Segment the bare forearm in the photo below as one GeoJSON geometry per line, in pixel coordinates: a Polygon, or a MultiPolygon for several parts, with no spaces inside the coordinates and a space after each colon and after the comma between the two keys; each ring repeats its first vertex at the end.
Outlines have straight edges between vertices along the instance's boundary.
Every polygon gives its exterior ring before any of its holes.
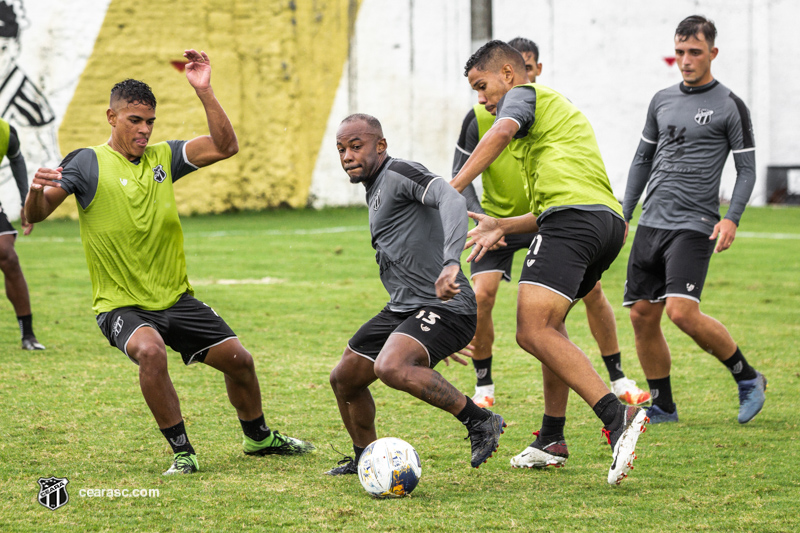
{"type": "Polygon", "coordinates": [[[238,152],[238,141],[232,124],[224,110],[215,95],[213,90],[209,85],[208,89],[196,90],[196,94],[201,101],[205,109],[210,136],[218,152],[226,157],[230,157],[238,152]]]}
{"type": "Polygon", "coordinates": [[[503,129],[496,127],[491,127],[478,144],[472,154],[455,177],[454,177],[450,184],[460,192],[487,168],[502,152],[508,145],[513,137],[513,133],[510,134],[503,129]]]}
{"type": "Polygon", "coordinates": [[[37,190],[32,189],[29,190],[25,201],[24,208],[25,217],[29,223],[34,223],[41,222],[47,218],[54,208],[51,208],[48,200],[41,189],[37,190]]]}
{"type": "Polygon", "coordinates": [[[528,214],[507,218],[498,219],[498,225],[502,230],[504,235],[531,233],[538,231],[537,217],[531,213],[528,214]]]}

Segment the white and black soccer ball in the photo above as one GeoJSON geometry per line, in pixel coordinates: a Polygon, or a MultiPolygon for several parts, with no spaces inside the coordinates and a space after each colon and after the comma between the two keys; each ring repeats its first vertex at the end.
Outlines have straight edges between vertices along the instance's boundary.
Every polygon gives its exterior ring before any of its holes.
{"type": "Polygon", "coordinates": [[[388,437],[377,440],[367,446],[361,456],[358,465],[358,474],[360,482],[366,491],[374,497],[379,498],[401,497],[411,493],[417,485],[421,476],[421,465],[419,457],[415,449],[407,442],[399,438],[388,437]]]}

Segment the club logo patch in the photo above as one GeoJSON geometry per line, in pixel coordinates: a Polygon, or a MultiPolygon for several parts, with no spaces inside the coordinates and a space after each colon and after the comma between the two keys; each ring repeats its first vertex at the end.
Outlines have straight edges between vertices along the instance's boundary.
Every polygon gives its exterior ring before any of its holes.
{"type": "Polygon", "coordinates": [[[700,125],[705,125],[709,123],[714,112],[713,110],[699,108],[697,113],[693,119],[700,125]]]}
{"type": "Polygon", "coordinates": [[[54,511],[66,504],[69,500],[69,496],[65,487],[69,482],[67,478],[61,478],[51,477],[49,478],[39,478],[38,481],[40,488],[38,496],[38,502],[45,507],[54,511]]]}
{"type": "Polygon", "coordinates": [[[118,336],[122,329],[124,322],[122,318],[118,316],[113,326],[113,334],[115,337],[118,336]]]}
{"type": "Polygon", "coordinates": [[[175,438],[169,438],[169,441],[175,446],[182,446],[186,445],[187,441],[187,438],[185,434],[182,434],[175,438]]]}
{"type": "Polygon", "coordinates": [[[163,182],[166,178],[167,175],[161,164],[158,165],[152,169],[154,173],[154,180],[159,183],[163,182]]]}
{"type": "Polygon", "coordinates": [[[476,371],[476,375],[478,379],[482,379],[485,378],[488,373],[488,369],[480,369],[476,371]]]}
{"type": "Polygon", "coordinates": [[[381,190],[379,189],[376,193],[372,200],[371,204],[372,210],[377,211],[378,210],[381,204],[381,200],[380,196],[381,190]]]}
{"type": "Polygon", "coordinates": [[[686,286],[686,288],[688,292],[692,292],[695,288],[695,285],[690,283],[687,283],[686,286]]]}

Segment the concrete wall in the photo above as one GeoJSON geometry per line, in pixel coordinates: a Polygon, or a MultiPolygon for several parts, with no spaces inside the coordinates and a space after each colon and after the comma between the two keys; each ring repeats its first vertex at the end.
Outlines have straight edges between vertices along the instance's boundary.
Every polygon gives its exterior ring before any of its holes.
{"type": "MultiPolygon", "coordinates": [[[[649,101],[656,91],[681,81],[679,70],[665,60],[673,56],[673,31],[683,17],[697,13],[710,17],[717,23],[719,56],[713,63],[713,75],[739,95],[750,107],[757,141],[758,180],[752,203],[764,203],[766,170],[768,164],[800,164],[800,106],[793,102],[800,89],[800,42],[794,36],[794,23],[800,15],[800,3],[789,0],[685,0],[656,1],[618,0],[609,3],[592,0],[493,0],[493,35],[504,40],[523,35],[539,43],[544,70],[539,80],[567,95],[588,117],[594,127],[616,195],[623,196],[628,169],[641,134],[649,101]]],[[[383,121],[392,156],[415,158],[439,174],[449,175],[452,152],[463,115],[475,99],[461,73],[472,50],[469,33],[469,2],[365,0],[358,18],[354,76],[343,77],[315,171],[313,188],[317,204],[362,200],[358,189],[352,197],[323,195],[344,177],[333,152],[335,125],[348,112],[369,112],[383,121]],[[348,87],[357,86],[348,100],[348,87]]],[[[736,177],[731,159],[724,174],[721,196],[729,197],[736,177]]]]}
{"type": "MultiPolygon", "coordinates": [[[[205,49],[212,56],[214,88],[239,134],[241,152],[233,159],[200,171],[176,186],[182,214],[287,206],[363,204],[363,188],[350,184],[339,165],[334,136],[339,121],[351,112],[368,112],[382,120],[391,155],[418,160],[440,175],[449,176],[454,145],[463,117],[476,98],[463,76],[463,66],[475,46],[472,42],[469,0],[183,0],[141,3],[128,0],[8,0],[28,21],[19,37],[0,51],[0,74],[6,77],[15,65],[28,76],[24,89],[33,95],[42,123],[34,124],[11,104],[17,91],[10,81],[0,92],[0,113],[19,129],[31,176],[39,165],[54,165],[71,149],[103,143],[110,135],[105,115],[109,87],[124,77],[137,77],[151,84],[159,100],[157,126],[152,140],[193,137],[207,132],[203,110],[179,69],[184,47],[205,49]]],[[[792,0],[615,0],[493,0],[494,38],[530,37],[540,45],[544,70],[540,80],[571,98],[593,123],[616,194],[623,195],[628,168],[642,129],[648,102],[657,90],[680,81],[679,71],[664,59],[672,56],[675,24],[688,14],[702,13],[717,21],[719,54],[712,71],[750,106],[756,133],[759,180],[752,201],[764,203],[767,164],[800,164],[800,108],[795,101],[800,88],[800,43],[794,34],[800,3],[792,0]]],[[[0,169],[0,198],[11,218],[16,218],[17,191],[6,165],[0,169]]],[[[734,180],[733,164],[727,165],[721,195],[729,196],[734,180]]],[[[68,201],[59,214],[75,216],[74,202],[68,201]]]]}

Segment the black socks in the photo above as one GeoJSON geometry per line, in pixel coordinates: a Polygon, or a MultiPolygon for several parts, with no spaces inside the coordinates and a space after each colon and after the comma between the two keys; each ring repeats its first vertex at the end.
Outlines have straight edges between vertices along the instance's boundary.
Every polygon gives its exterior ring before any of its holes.
{"type": "Polygon", "coordinates": [[[608,371],[610,380],[613,381],[624,378],[625,375],[621,367],[621,352],[616,353],[607,356],[603,355],[602,359],[608,371]]]}
{"type": "Polygon", "coordinates": [[[255,441],[262,441],[271,435],[271,431],[265,422],[264,416],[263,414],[256,419],[249,421],[240,420],[244,435],[255,441]]]}
{"type": "Polygon", "coordinates": [[[490,356],[489,358],[481,360],[472,360],[475,369],[477,380],[477,386],[491,385],[493,382],[491,372],[492,357],[490,356]]]}
{"type": "Polygon", "coordinates": [[[667,377],[653,380],[648,379],[647,381],[650,389],[652,403],[660,408],[665,412],[670,414],[675,412],[676,407],[673,401],[670,378],[668,375],[667,377]]]}
{"type": "Polygon", "coordinates": [[[174,453],[187,452],[194,455],[195,452],[189,440],[185,430],[184,422],[182,420],[180,423],[174,426],[160,430],[169,443],[174,453]]]}
{"type": "Polygon", "coordinates": [[[741,381],[755,379],[757,376],[755,369],[748,364],[738,346],[732,356],[723,362],[730,371],[737,383],[741,381]]]}
{"type": "Polygon", "coordinates": [[[461,423],[468,427],[468,428],[491,417],[485,410],[477,406],[469,396],[466,396],[466,404],[456,417],[461,423]]]}

